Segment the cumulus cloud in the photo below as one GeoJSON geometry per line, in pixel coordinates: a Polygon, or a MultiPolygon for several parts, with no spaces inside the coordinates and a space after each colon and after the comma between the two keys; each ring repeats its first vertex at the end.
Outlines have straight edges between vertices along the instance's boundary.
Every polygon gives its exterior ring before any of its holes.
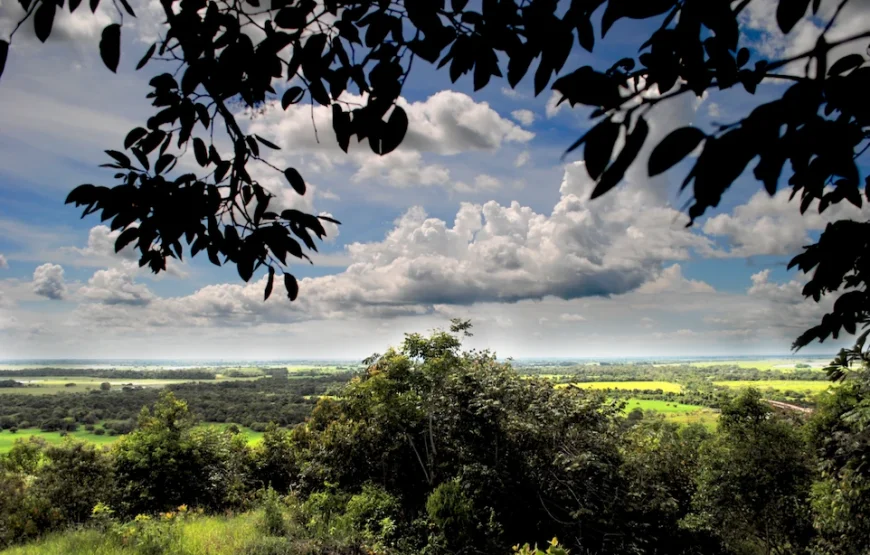
{"type": "Polygon", "coordinates": [[[791,189],[782,189],[772,197],[761,190],[750,198],[748,202],[733,209],[731,213],[719,214],[708,219],[703,226],[703,233],[722,238],[726,244],[726,250],[714,249],[705,254],[714,257],[746,257],[764,255],[775,255],[782,256],[798,254],[802,247],[811,243],[809,232],[823,230],[829,222],[844,219],[866,219],[870,209],[860,209],[845,201],[829,207],[824,213],[818,214],[817,201],[801,216],[799,209],[799,198],[790,203],[791,189]]]}
{"type": "MultiPolygon", "coordinates": [[[[350,164],[356,167],[353,181],[373,181],[397,187],[440,185],[448,186],[450,182],[450,171],[442,165],[426,162],[426,155],[448,156],[473,151],[496,151],[507,143],[526,144],[536,136],[503,117],[485,102],[476,102],[469,95],[447,90],[434,94],[424,101],[410,102],[401,97],[397,103],[408,113],[409,125],[405,139],[397,150],[385,156],[379,156],[371,152],[367,144],[356,145],[352,140],[348,155],[341,151],[331,130],[332,114],[327,107],[292,106],[285,113],[276,102],[268,106],[264,114],[250,123],[250,131],[274,140],[288,152],[298,153],[302,164],[317,172],[329,172],[339,165],[350,164]]],[[[365,103],[364,97],[345,94],[341,99],[351,104],[365,103]]]]}
{"type": "Polygon", "coordinates": [[[530,110],[526,109],[520,109],[511,112],[511,116],[512,116],[514,120],[527,127],[532,125],[535,121],[536,117],[535,113],[530,110]]]}
{"type": "Polygon", "coordinates": [[[560,320],[563,322],[579,322],[586,321],[585,317],[579,314],[568,313],[564,313],[560,315],[560,320]]]}
{"type": "Polygon", "coordinates": [[[8,269],[9,265],[7,261],[7,260],[3,254],[0,254],[0,269],[8,269]]]}
{"type": "Polygon", "coordinates": [[[33,275],[32,286],[33,292],[37,295],[53,300],[62,300],[66,296],[67,290],[64,280],[64,269],[59,265],[48,263],[36,268],[33,275]]]}
{"type": "Polygon", "coordinates": [[[87,284],[79,290],[79,294],[88,300],[110,305],[121,305],[144,306],[151,302],[154,296],[145,285],[135,283],[132,275],[116,268],[98,271],[90,278],[87,284]]]}
{"type": "Polygon", "coordinates": [[[476,175],[473,185],[469,185],[462,182],[458,182],[453,186],[457,191],[464,192],[489,192],[497,190],[501,187],[501,181],[495,177],[485,174],[476,175]]]}
{"type": "MultiPolygon", "coordinates": [[[[113,22],[109,9],[114,10],[109,2],[101,2],[96,12],[92,14],[89,9],[79,9],[71,15],[66,7],[57,10],[52,27],[51,40],[72,42],[81,41],[89,41],[98,38],[103,28],[113,22]]],[[[6,0],[0,3],[0,27],[3,31],[3,36],[7,37],[26,13],[19,3],[13,0],[6,0]]],[[[36,41],[33,24],[33,18],[24,23],[16,35],[16,39],[25,38],[36,41]]]]}

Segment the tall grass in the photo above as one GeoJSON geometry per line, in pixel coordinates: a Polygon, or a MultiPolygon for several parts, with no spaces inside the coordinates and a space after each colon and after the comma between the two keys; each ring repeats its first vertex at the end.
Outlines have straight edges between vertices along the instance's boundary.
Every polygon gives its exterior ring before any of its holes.
{"type": "MultiPolygon", "coordinates": [[[[256,527],[259,517],[259,512],[248,512],[235,517],[199,517],[183,522],[180,539],[171,549],[171,555],[235,555],[241,553],[263,535],[256,527]]],[[[97,530],[79,530],[61,533],[51,534],[40,540],[1,551],[0,555],[139,555],[138,550],[124,546],[111,534],[107,534],[97,530]]]]}

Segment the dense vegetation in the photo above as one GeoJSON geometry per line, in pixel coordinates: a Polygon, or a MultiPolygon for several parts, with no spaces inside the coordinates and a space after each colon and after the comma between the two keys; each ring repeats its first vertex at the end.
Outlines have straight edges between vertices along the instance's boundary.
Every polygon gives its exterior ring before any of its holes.
{"type": "MultiPolygon", "coordinates": [[[[841,385],[824,397],[813,416],[774,413],[758,392],[750,389],[724,402],[717,431],[694,425],[682,427],[632,412],[625,418],[620,401],[601,391],[554,387],[551,380],[524,377],[488,352],[462,352],[457,334],[437,332],[430,336],[408,335],[402,346],[373,359],[334,396],[321,398],[308,419],[289,430],[270,425],[261,443],[251,446],[231,430],[198,427],[191,408],[199,392],[182,402],[183,389],[165,390],[137,415],[135,429],[106,450],[78,443],[47,447],[36,440],[22,440],[0,460],[0,543],[22,543],[54,531],[81,529],[34,546],[61,546],[71,553],[376,553],[387,554],[508,553],[515,544],[546,544],[554,537],[572,553],[701,554],[861,554],[870,549],[870,526],[864,517],[870,504],[870,478],[866,464],[870,378],[864,369],[846,370],[841,385]],[[238,530],[225,535],[226,552],[194,546],[188,530],[224,526],[225,515],[241,513],[238,530]]],[[[237,395],[258,382],[223,385],[237,395]]],[[[99,393],[83,399],[109,398],[99,393]]]]}
{"type": "MultiPolygon", "coordinates": [[[[188,403],[191,412],[203,421],[240,424],[262,432],[270,421],[284,427],[300,423],[309,415],[319,395],[327,394],[350,378],[350,374],[335,373],[314,375],[301,374],[289,379],[285,373],[276,377],[245,381],[236,381],[215,383],[201,382],[170,384],[166,388],[188,403]]],[[[4,394],[0,403],[0,429],[39,427],[45,431],[63,430],[72,431],[81,426],[92,426],[101,423],[109,433],[127,433],[135,427],[135,420],[142,407],[153,404],[158,398],[159,390],[155,388],[111,388],[87,393],[68,393],[49,395],[24,395],[13,392],[4,394]]]]}

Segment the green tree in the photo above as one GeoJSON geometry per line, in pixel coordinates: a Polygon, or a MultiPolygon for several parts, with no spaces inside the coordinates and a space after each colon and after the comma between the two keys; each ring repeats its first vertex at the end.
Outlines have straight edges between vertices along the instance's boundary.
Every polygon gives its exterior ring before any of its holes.
{"type": "Polygon", "coordinates": [[[868,368],[869,353],[863,350],[866,333],[852,349],[842,351],[828,369],[829,373],[840,384],[827,395],[820,396],[818,405],[809,426],[810,439],[818,454],[820,479],[814,485],[812,496],[815,524],[819,532],[818,549],[821,553],[855,555],[870,552],[870,469],[867,464],[870,454],[870,372],[868,368]]]}
{"type": "Polygon", "coordinates": [[[185,402],[177,399],[172,392],[164,392],[151,411],[145,407],[140,414],[137,429],[112,445],[115,479],[113,507],[117,507],[125,516],[169,510],[184,504],[211,510],[219,510],[243,501],[248,487],[249,453],[243,437],[213,428],[197,428],[185,402]]]}
{"type": "Polygon", "coordinates": [[[81,524],[88,520],[95,505],[108,499],[112,482],[112,471],[110,459],[103,451],[92,444],[76,441],[69,441],[59,446],[50,446],[44,452],[45,462],[39,466],[29,495],[42,499],[57,514],[56,519],[66,524],[81,524]]]}
{"type": "MultiPolygon", "coordinates": [[[[286,271],[288,259],[307,258],[302,245],[313,251],[325,232],[319,217],[293,210],[269,211],[272,193],[251,177],[247,164],[266,164],[261,150],[278,148],[265,138],[244,133],[231,108],[236,102],[255,109],[279,94],[284,108],[306,99],[331,108],[337,141],[346,151],[353,137],[367,141],[374,153],[387,154],[399,146],[407,131],[408,117],[396,102],[416,59],[447,68],[453,82],[470,73],[475,91],[504,76],[513,88],[531,72],[535,95],[551,87],[572,105],[586,106],[595,122],[567,151],[582,147],[588,173],[597,182],[593,198],[616,188],[649,139],[648,116],[653,107],[682,95],[702,96],[709,91],[754,95],[763,81],[785,83],[768,103],[748,102],[744,115],[708,130],[680,128],[656,145],[647,164],[650,175],[662,174],[700,147],[700,152],[681,187],[693,187],[688,214],[694,220],[719,203],[729,187],[751,164],[754,177],[771,195],[787,180],[805,213],[817,200],[819,212],[842,201],[862,205],[860,165],[867,150],[870,118],[864,93],[870,82],[866,56],[854,53],[835,59],[832,51],[870,38],[869,25],[859,24],[854,34],[834,40],[829,35],[833,25],[855,2],[843,0],[832,10],[821,11],[821,0],[778,0],[776,14],[779,29],[788,34],[809,13],[827,20],[809,49],[777,60],[740,46],[754,31],[743,26],[743,13],[754,0],[569,0],[420,1],[392,0],[283,0],[269,3],[160,0],[165,20],[157,41],[149,46],[137,68],[143,68],[154,56],[172,61],[172,73],[160,73],[148,83],[156,114],[128,133],[123,146],[130,154],[107,150],[119,184],[113,187],[83,185],[73,190],[67,201],[110,220],[112,229],[122,230],[115,248],[136,244],[143,264],[157,272],[165,270],[167,257],[182,257],[186,241],[191,256],[205,251],[212,263],[232,262],[245,282],[261,267],[269,269],[265,298],[271,295],[277,270],[284,272],[284,286],[291,301],[299,294],[296,279],[286,271]],[[647,20],[649,32],[636,34],[637,56],[591,66],[565,67],[576,49],[591,51],[621,20],[647,20]],[[179,152],[191,146],[202,172],[171,175],[179,152]],[[345,90],[365,95],[364,105],[352,107],[340,99],[345,90]],[[215,134],[234,148],[226,160],[215,145],[215,134]],[[276,77],[292,81],[279,93],[272,85],[276,77]]],[[[817,301],[828,293],[841,295],[831,312],[794,342],[797,348],[867,323],[870,304],[866,267],[868,223],[843,220],[829,226],[818,240],[790,263],[812,276],[803,293],[817,301]]],[[[103,30],[99,52],[111,72],[119,66],[123,14],[136,17],[128,0],[114,0],[119,18],[103,30]]],[[[49,0],[19,0],[41,41],[48,40],[60,3],[49,0]]],[[[305,181],[296,169],[272,167],[301,195],[306,191],[305,181]]],[[[0,72],[5,64],[9,43],[0,40],[0,72]]],[[[73,0],[67,4],[72,13],[81,3],[73,0]]]]}
{"type": "Polygon", "coordinates": [[[812,533],[808,501],[813,473],[812,464],[802,435],[793,423],[775,416],[756,389],[748,389],[722,409],[718,433],[701,447],[695,494],[693,500],[695,511],[686,521],[692,527],[709,530],[721,537],[730,552],[752,554],[791,554],[800,552],[808,546],[812,533]]]}

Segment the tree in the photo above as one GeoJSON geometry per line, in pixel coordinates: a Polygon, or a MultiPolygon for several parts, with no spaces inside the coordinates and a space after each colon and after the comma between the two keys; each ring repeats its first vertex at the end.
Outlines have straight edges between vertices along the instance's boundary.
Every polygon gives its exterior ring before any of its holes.
{"type": "Polygon", "coordinates": [[[102,382],[100,385],[100,390],[105,392],[111,390],[111,383],[109,382],[102,382]]]}
{"type": "Polygon", "coordinates": [[[686,519],[691,527],[709,530],[720,536],[729,551],[739,553],[778,554],[797,553],[808,546],[812,533],[809,508],[806,501],[810,491],[812,468],[803,439],[798,428],[774,415],[757,390],[748,389],[723,408],[718,433],[701,447],[693,502],[695,513],[686,519]]]}
{"type": "MultiPolygon", "coordinates": [[[[588,106],[595,125],[567,149],[568,154],[582,146],[587,170],[596,183],[593,198],[616,188],[648,140],[647,114],[654,106],[685,94],[703,95],[707,90],[743,90],[752,95],[764,81],[789,84],[781,96],[710,132],[691,127],[676,130],[655,147],[648,163],[650,176],[664,173],[697,149],[701,151],[681,187],[692,186],[693,199],[687,211],[693,222],[719,203],[729,186],[756,160],[752,173],[770,195],[780,188],[787,161],[790,173],[787,180],[804,213],[817,201],[819,212],[842,201],[862,206],[860,163],[867,149],[870,115],[864,95],[870,82],[866,56],[853,53],[834,60],[832,51],[870,38],[868,27],[836,41],[827,35],[850,1],[840,0],[831,10],[819,0],[777,0],[776,13],[779,29],[788,34],[808,12],[828,21],[812,48],[783,59],[770,59],[741,46],[741,14],[754,0],[526,0],[484,0],[479,7],[464,0],[414,2],[398,0],[277,0],[263,6],[259,1],[160,0],[166,19],[159,40],[149,47],[137,67],[142,68],[152,59],[172,62],[173,73],[161,73],[149,82],[156,115],[128,134],[123,146],[132,156],[108,149],[118,186],[82,185],[71,192],[67,201],[84,207],[84,215],[100,212],[119,231],[116,250],[133,243],[140,250],[140,264],[158,272],[165,270],[167,257],[182,258],[184,240],[192,257],[204,250],[213,264],[232,262],[245,282],[262,266],[269,270],[265,298],[271,295],[276,270],[284,271],[284,286],[291,301],[299,294],[296,280],[287,270],[288,260],[307,258],[299,242],[316,251],[313,236],[324,237],[323,218],[293,210],[269,211],[272,194],[250,177],[248,163],[266,163],[260,150],[278,147],[264,138],[244,133],[230,110],[235,103],[255,109],[280,94],[271,86],[275,77],[290,81],[280,96],[284,108],[308,98],[333,110],[333,129],[344,151],[354,135],[378,154],[388,154],[402,142],[408,126],[407,114],[395,103],[416,58],[447,68],[453,81],[471,72],[475,91],[497,76],[514,88],[532,69],[536,95],[551,87],[572,105],[588,106]],[[564,66],[577,45],[588,52],[622,19],[648,20],[652,34],[638,37],[639,55],[599,68],[584,66],[570,71],[564,66]],[[204,175],[190,173],[170,178],[180,150],[191,147],[204,175]],[[351,107],[341,96],[348,89],[365,95],[364,105],[351,107]]],[[[803,293],[817,301],[828,293],[840,295],[830,314],[794,341],[798,348],[868,323],[868,222],[837,221],[790,263],[812,276],[803,293]]],[[[135,13],[127,0],[114,0],[119,20],[103,29],[99,52],[109,69],[116,72],[120,57],[121,20],[135,13]]],[[[19,0],[41,41],[48,40],[59,3],[47,0],[19,0]]],[[[300,195],[306,193],[305,181],[296,169],[274,167],[300,195]]],[[[9,43],[0,41],[0,72],[5,63],[9,43]]],[[[69,11],[78,9],[80,1],[70,0],[69,11]]]]}

